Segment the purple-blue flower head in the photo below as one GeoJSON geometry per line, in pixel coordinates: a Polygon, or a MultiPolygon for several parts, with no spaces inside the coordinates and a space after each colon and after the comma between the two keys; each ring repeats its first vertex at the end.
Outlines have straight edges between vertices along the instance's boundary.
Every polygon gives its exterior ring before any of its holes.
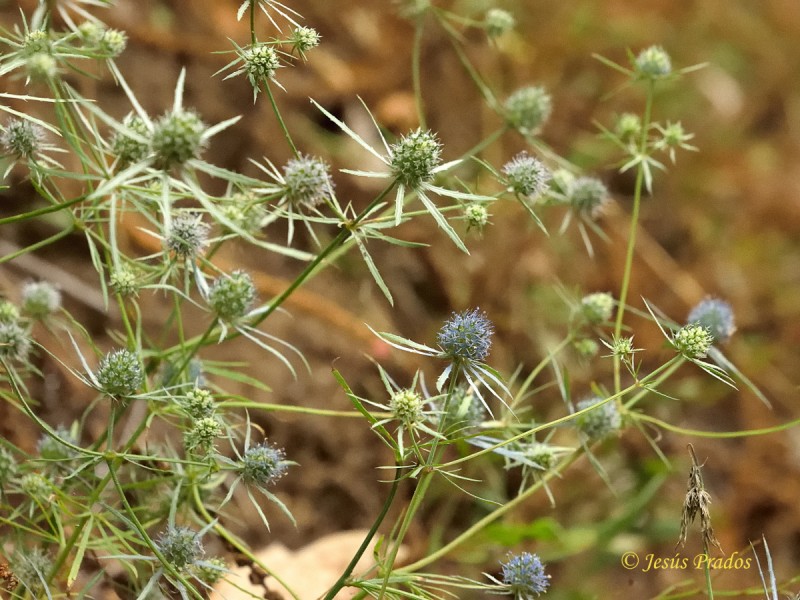
{"type": "Polygon", "coordinates": [[[506,563],[502,563],[502,582],[508,586],[509,592],[518,599],[525,600],[532,598],[534,594],[538,596],[546,591],[549,585],[550,576],[545,574],[544,566],[538,556],[524,551],[520,555],[511,556],[506,563]]]}
{"type": "Polygon", "coordinates": [[[454,313],[444,324],[437,335],[437,341],[444,356],[456,362],[467,362],[482,361],[488,356],[491,345],[491,338],[495,328],[484,312],[477,308],[459,313],[454,313]]]}

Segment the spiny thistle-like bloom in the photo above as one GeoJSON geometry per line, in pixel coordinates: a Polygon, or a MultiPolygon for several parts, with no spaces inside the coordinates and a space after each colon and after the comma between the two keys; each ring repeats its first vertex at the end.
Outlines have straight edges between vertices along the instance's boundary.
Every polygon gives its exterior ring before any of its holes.
{"type": "Polygon", "coordinates": [[[551,178],[550,172],[541,161],[523,151],[517,155],[503,166],[502,170],[506,177],[510,191],[522,196],[533,197],[540,195],[545,189],[551,178]]]}
{"type": "Polygon", "coordinates": [[[402,137],[403,138],[390,146],[390,166],[393,176],[402,184],[412,189],[416,189],[423,183],[431,181],[433,177],[433,171],[441,162],[441,145],[432,132],[418,129],[402,137]]]}
{"type": "Polygon", "coordinates": [[[244,64],[244,69],[251,84],[255,87],[259,86],[262,82],[270,79],[274,76],[276,71],[280,66],[280,62],[276,51],[270,44],[260,43],[243,50],[242,57],[244,64]]]}
{"type": "Polygon", "coordinates": [[[208,453],[214,449],[214,442],[224,433],[221,425],[217,419],[212,417],[203,417],[195,421],[190,429],[184,434],[184,443],[187,450],[208,453]]]}
{"type": "Polygon", "coordinates": [[[180,402],[181,407],[187,415],[194,419],[208,418],[214,415],[216,408],[216,404],[213,395],[209,390],[197,387],[186,393],[186,395],[180,402]]]}
{"type": "Polygon", "coordinates": [[[18,158],[34,158],[39,151],[45,139],[45,134],[42,127],[27,120],[15,119],[10,119],[6,124],[2,134],[0,134],[0,142],[5,153],[18,158]]]}
{"type": "Polygon", "coordinates": [[[687,323],[699,325],[707,329],[711,334],[715,342],[726,343],[736,330],[734,319],[733,311],[729,303],[717,298],[706,298],[699,303],[691,310],[687,319],[687,323]]]}
{"type": "Polygon", "coordinates": [[[11,302],[4,299],[0,299],[0,323],[14,323],[18,322],[20,315],[19,308],[11,302]]]}
{"type": "Polygon", "coordinates": [[[634,346],[632,337],[621,337],[613,339],[610,347],[612,355],[622,359],[626,359],[632,356],[637,351],[634,346]]]}
{"type": "Polygon", "coordinates": [[[115,29],[106,29],[98,41],[97,46],[98,51],[104,55],[113,58],[118,57],[125,49],[127,45],[127,35],[122,31],[115,29]]]}
{"type": "Polygon", "coordinates": [[[510,95],[507,99],[504,106],[507,120],[511,126],[524,133],[533,133],[542,127],[549,117],[552,111],[552,100],[550,94],[541,86],[530,86],[519,89],[510,95]]]}
{"type": "Polygon", "coordinates": [[[156,545],[166,562],[179,571],[183,571],[201,560],[205,553],[200,537],[197,532],[187,527],[179,526],[169,526],[156,541],[156,545]]]}
{"type": "Polygon", "coordinates": [[[109,279],[111,289],[122,296],[128,296],[137,294],[140,285],[140,280],[135,271],[127,265],[123,264],[112,272],[109,279]]]}
{"type": "Polygon", "coordinates": [[[128,396],[136,393],[144,383],[144,373],[137,355],[126,349],[120,349],[107,353],[98,366],[95,376],[103,392],[112,396],[128,396]]]}
{"type": "Polygon", "coordinates": [[[23,40],[23,50],[24,54],[29,56],[38,53],[49,53],[52,48],[52,43],[49,32],[45,29],[38,29],[27,32],[23,40]]]}
{"type": "Polygon", "coordinates": [[[548,444],[539,442],[531,442],[525,449],[525,457],[543,471],[548,471],[556,464],[556,452],[554,448],[548,444]]]}
{"type": "MultiPolygon", "coordinates": [[[[73,449],[59,442],[48,434],[44,434],[39,440],[37,446],[38,451],[41,458],[49,460],[69,460],[77,456],[77,452],[73,449]]],[[[55,431],[58,438],[74,445],[78,445],[78,441],[74,435],[67,429],[63,427],[58,427],[55,431]]]]}
{"type": "Polygon", "coordinates": [[[493,325],[484,312],[476,308],[460,313],[453,313],[450,319],[444,323],[437,335],[437,342],[444,355],[455,362],[465,362],[482,361],[488,356],[491,345],[491,338],[494,331],[493,325]]]}
{"type": "Polygon", "coordinates": [[[285,475],[289,464],[285,461],[285,450],[269,444],[265,441],[258,445],[247,449],[239,464],[238,469],[244,482],[259,487],[265,487],[272,484],[285,475]]]}
{"type": "MultiPolygon", "coordinates": [[[[597,440],[604,438],[618,431],[622,425],[622,419],[617,405],[614,401],[610,401],[577,417],[576,423],[581,432],[590,439],[597,440]]],[[[605,400],[599,397],[593,397],[578,402],[576,407],[578,411],[591,407],[605,400]]]]}
{"type": "Polygon", "coordinates": [[[512,595],[519,600],[526,600],[546,592],[549,585],[550,576],[545,574],[544,566],[538,556],[527,552],[516,555],[509,555],[508,562],[502,563],[502,581],[508,588],[508,593],[512,595]]]}
{"type": "Polygon", "coordinates": [[[641,134],[642,128],[642,124],[640,116],[634,113],[623,113],[617,117],[614,130],[616,134],[620,139],[625,141],[634,140],[638,140],[641,134]]]}
{"type": "Polygon", "coordinates": [[[22,290],[22,311],[27,315],[34,318],[39,319],[43,318],[53,313],[59,309],[61,305],[61,293],[49,282],[41,281],[43,282],[32,282],[25,284],[22,290]]]}
{"type": "Polygon", "coordinates": [[[226,563],[224,559],[217,557],[213,557],[194,565],[191,569],[191,574],[205,584],[212,586],[222,579],[223,576],[228,572],[226,563]]]}
{"type": "Polygon", "coordinates": [[[12,452],[7,449],[3,446],[0,446],[0,488],[11,480],[17,472],[17,463],[12,452]]]}
{"type": "Polygon", "coordinates": [[[503,9],[497,8],[490,8],[485,14],[483,26],[486,31],[488,37],[495,38],[500,36],[513,29],[516,23],[514,16],[509,12],[503,9]]]}
{"type": "Polygon", "coordinates": [[[585,295],[581,301],[581,312],[588,321],[593,324],[598,324],[609,321],[613,315],[614,305],[614,300],[612,294],[601,292],[585,295]]]}
{"type": "Polygon", "coordinates": [[[608,192],[606,187],[599,179],[592,177],[578,177],[572,181],[567,190],[567,198],[570,205],[575,212],[595,219],[600,213],[608,198],[608,192]]]}
{"type": "Polygon", "coordinates": [[[587,338],[584,338],[573,341],[573,346],[580,356],[587,358],[591,358],[597,355],[599,348],[599,344],[593,339],[587,338]]]}
{"type": "Polygon", "coordinates": [[[423,413],[424,403],[420,394],[410,389],[405,389],[396,392],[391,396],[390,403],[390,407],[396,418],[407,425],[412,425],[423,421],[423,413]]]}
{"type": "Polygon", "coordinates": [[[0,322],[0,358],[5,358],[15,360],[22,362],[26,360],[31,348],[30,331],[25,327],[16,322],[0,322]]]}
{"type": "Polygon", "coordinates": [[[213,282],[209,290],[208,299],[209,304],[217,316],[228,321],[235,320],[244,316],[255,301],[256,295],[255,287],[249,274],[238,269],[229,275],[222,275],[213,282]]]}
{"type": "Polygon", "coordinates": [[[79,37],[88,47],[93,48],[97,46],[103,38],[106,28],[103,24],[98,21],[88,20],[83,22],[78,26],[77,31],[79,37]]]}
{"type": "Polygon", "coordinates": [[[480,230],[481,230],[487,225],[489,217],[488,210],[485,205],[478,203],[470,203],[464,207],[464,217],[467,223],[468,229],[474,228],[480,230]]]}
{"type": "Polygon", "coordinates": [[[706,357],[707,353],[714,341],[714,338],[710,330],[701,324],[689,324],[681,328],[674,334],[672,342],[676,350],[684,356],[689,359],[706,357]]]}
{"type": "Polygon", "coordinates": [[[30,78],[35,81],[45,81],[54,77],[57,72],[57,63],[55,58],[47,52],[38,52],[28,57],[25,64],[27,73],[30,78]]]}
{"type": "MultiPolygon", "coordinates": [[[[140,161],[146,157],[150,151],[150,145],[148,141],[143,141],[134,138],[122,131],[117,131],[114,136],[111,142],[111,148],[112,152],[119,160],[123,166],[140,161]]],[[[123,126],[142,137],[146,140],[150,140],[151,135],[147,125],[141,117],[132,113],[126,116],[123,121],[123,126]]]]}
{"type": "Polygon", "coordinates": [[[329,167],[323,160],[314,157],[302,156],[289,160],[283,168],[283,188],[284,196],[292,205],[312,207],[322,203],[330,197],[333,183],[329,171],[329,167]]]}
{"type": "Polygon", "coordinates": [[[206,127],[197,113],[192,110],[179,109],[168,113],[161,117],[155,124],[151,142],[152,148],[156,156],[156,167],[166,170],[174,166],[179,166],[191,159],[199,156],[204,146],[203,137],[206,127]]]}
{"type": "Polygon", "coordinates": [[[19,486],[23,493],[35,500],[42,501],[46,500],[50,495],[53,490],[53,484],[46,476],[35,472],[24,475],[19,482],[19,486]]]}
{"type": "Polygon", "coordinates": [[[634,64],[635,69],[640,76],[650,79],[657,79],[669,76],[672,70],[671,60],[669,56],[663,48],[659,46],[652,46],[640,52],[636,58],[634,64]]]}
{"type": "Polygon", "coordinates": [[[16,551],[11,562],[14,574],[17,578],[32,595],[33,597],[50,597],[49,593],[45,596],[43,583],[46,579],[49,572],[53,565],[53,559],[43,550],[37,547],[31,550],[25,551],[16,551]]]}
{"type": "Polygon", "coordinates": [[[293,29],[289,41],[292,46],[293,50],[297,51],[303,57],[307,51],[316,47],[319,45],[321,36],[315,29],[303,26],[300,26],[293,29]]]}
{"type": "Polygon", "coordinates": [[[476,425],[483,421],[486,415],[485,409],[480,399],[468,386],[458,386],[449,397],[442,400],[438,406],[440,411],[437,417],[440,423],[439,430],[445,433],[453,428],[457,432],[476,425]]]}
{"type": "Polygon", "coordinates": [[[179,259],[191,259],[202,253],[208,243],[208,234],[211,229],[209,225],[202,220],[202,215],[189,212],[181,212],[172,221],[171,226],[165,241],[166,248],[174,253],[179,259]]]}

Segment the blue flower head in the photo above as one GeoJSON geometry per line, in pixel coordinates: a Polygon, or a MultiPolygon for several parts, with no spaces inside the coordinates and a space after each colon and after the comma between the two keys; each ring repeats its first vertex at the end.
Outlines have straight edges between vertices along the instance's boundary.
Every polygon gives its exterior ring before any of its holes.
{"type": "Polygon", "coordinates": [[[459,313],[453,313],[451,317],[442,327],[437,335],[437,341],[444,355],[456,362],[467,362],[482,361],[488,356],[491,344],[491,337],[494,331],[492,323],[479,308],[459,313]]]}
{"type": "Polygon", "coordinates": [[[690,311],[687,321],[688,324],[694,324],[699,325],[707,329],[713,337],[715,342],[723,343],[728,341],[736,329],[734,322],[734,317],[731,305],[722,300],[714,298],[705,298],[690,311]]]}
{"type": "Polygon", "coordinates": [[[502,582],[507,586],[509,591],[516,599],[526,600],[534,596],[538,596],[546,591],[549,585],[550,576],[545,574],[544,566],[538,556],[527,552],[516,555],[511,555],[507,563],[502,563],[502,582]]]}

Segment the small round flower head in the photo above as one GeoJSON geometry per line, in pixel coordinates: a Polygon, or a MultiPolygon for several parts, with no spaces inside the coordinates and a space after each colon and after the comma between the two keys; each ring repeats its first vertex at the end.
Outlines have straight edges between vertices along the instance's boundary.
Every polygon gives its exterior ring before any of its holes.
{"type": "Polygon", "coordinates": [[[46,53],[50,52],[52,45],[49,32],[44,29],[40,29],[36,30],[32,30],[25,35],[23,42],[23,52],[29,56],[38,53],[46,53]]]}
{"type": "Polygon", "coordinates": [[[207,128],[197,113],[192,110],[179,109],[166,114],[156,122],[152,136],[151,146],[156,156],[156,167],[166,170],[174,166],[179,166],[191,159],[199,156],[204,146],[203,134],[207,128]]]}
{"type": "MultiPolygon", "coordinates": [[[[112,153],[117,157],[123,166],[143,160],[150,153],[150,146],[149,142],[141,141],[130,136],[123,131],[117,131],[114,135],[111,144],[112,153]]],[[[147,125],[141,117],[133,113],[129,113],[123,120],[123,126],[142,137],[146,140],[150,140],[150,133],[147,125]]]]}
{"type": "Polygon", "coordinates": [[[12,452],[7,449],[4,446],[0,446],[0,489],[13,478],[17,471],[17,463],[12,452]]]}
{"type": "Polygon", "coordinates": [[[98,366],[95,376],[103,392],[112,396],[128,396],[136,393],[144,383],[144,373],[137,355],[126,349],[120,349],[107,353],[98,366]]]}
{"type": "Polygon", "coordinates": [[[552,178],[548,181],[550,192],[562,197],[562,199],[568,200],[569,191],[576,178],[574,174],[565,169],[557,169],[552,174],[552,178]]]}
{"type": "Polygon", "coordinates": [[[308,156],[302,156],[289,160],[283,168],[284,196],[292,205],[312,207],[322,203],[331,196],[333,183],[330,174],[328,165],[321,159],[308,156]]]}
{"type": "Polygon", "coordinates": [[[684,326],[675,333],[672,342],[676,350],[687,358],[704,358],[714,341],[714,338],[710,330],[701,324],[690,324],[684,326]]]}
{"type": "Polygon", "coordinates": [[[614,305],[614,300],[612,294],[601,292],[585,295],[581,301],[581,313],[591,324],[598,324],[609,321],[613,315],[614,305]]]}
{"type": "Polygon", "coordinates": [[[641,134],[642,128],[641,118],[636,113],[623,113],[617,117],[615,125],[615,132],[618,137],[624,141],[633,140],[638,140],[641,134]]]}
{"type": "Polygon", "coordinates": [[[503,9],[497,8],[491,8],[485,14],[483,26],[489,38],[495,38],[501,36],[514,28],[516,22],[514,16],[509,12],[503,9]]]}
{"type": "MultiPolygon", "coordinates": [[[[614,401],[610,401],[577,417],[576,422],[578,428],[585,436],[592,440],[597,440],[602,439],[618,431],[622,425],[622,419],[618,409],[617,405],[614,401]]],[[[576,407],[578,411],[591,407],[605,400],[599,397],[592,397],[578,402],[576,407]]]]}
{"type": "Polygon", "coordinates": [[[397,180],[404,185],[416,190],[421,184],[431,181],[434,176],[433,170],[441,163],[441,145],[432,132],[418,129],[403,137],[389,148],[391,157],[390,164],[392,173],[397,180]]]}
{"type": "Polygon", "coordinates": [[[687,321],[690,324],[696,324],[708,329],[712,336],[715,342],[726,343],[736,330],[734,319],[733,311],[729,303],[719,299],[713,298],[705,298],[690,311],[687,321]]]}
{"type": "Polygon", "coordinates": [[[423,421],[423,413],[424,403],[420,394],[410,389],[406,389],[395,392],[391,397],[389,405],[395,417],[403,423],[407,425],[412,425],[423,421]]]}
{"type": "Polygon", "coordinates": [[[202,215],[190,212],[181,212],[172,221],[171,226],[165,241],[165,247],[181,259],[190,259],[202,253],[208,243],[208,234],[210,230],[210,226],[202,220],[202,215]]]}
{"type": "Polygon", "coordinates": [[[29,56],[26,60],[25,64],[27,73],[30,79],[36,81],[45,81],[53,78],[57,72],[57,63],[55,58],[48,53],[44,52],[39,52],[29,56]]]}
{"type": "Polygon", "coordinates": [[[5,299],[0,299],[0,323],[17,323],[20,317],[19,308],[11,302],[5,299]]]}
{"type": "Polygon", "coordinates": [[[21,158],[34,158],[40,150],[41,146],[45,139],[45,134],[42,127],[27,120],[15,119],[10,119],[6,124],[0,137],[0,143],[5,154],[21,158]]]}
{"type": "Polygon", "coordinates": [[[552,112],[552,100],[550,94],[541,86],[530,86],[519,89],[510,95],[507,99],[504,106],[507,119],[511,126],[524,133],[534,132],[541,128],[552,112]]]}
{"type": "MultiPolygon", "coordinates": [[[[77,456],[76,451],[53,438],[48,434],[43,434],[39,440],[37,446],[40,457],[44,459],[56,461],[62,461],[69,460],[77,456]]],[[[57,437],[74,445],[78,445],[78,441],[74,435],[67,429],[63,427],[58,427],[55,431],[57,437]]]]}
{"type": "Polygon", "coordinates": [[[292,46],[293,50],[297,51],[301,56],[304,56],[305,52],[318,46],[319,45],[321,36],[315,29],[303,26],[299,26],[293,30],[289,40],[292,46]]]}
{"type": "Polygon", "coordinates": [[[670,74],[672,69],[671,60],[669,56],[663,48],[659,46],[652,46],[640,52],[636,58],[634,64],[635,70],[641,77],[649,79],[657,79],[666,77],[670,74]]]}
{"type": "Polygon", "coordinates": [[[243,271],[237,270],[228,275],[222,275],[213,282],[209,290],[208,299],[209,304],[217,316],[228,321],[239,319],[247,313],[254,302],[256,297],[256,290],[250,275],[243,271]]]}
{"type": "Polygon", "coordinates": [[[276,51],[270,44],[260,43],[249,47],[244,50],[242,55],[245,71],[250,82],[254,87],[259,86],[262,82],[270,79],[274,76],[276,71],[280,66],[280,62],[276,51]]]}
{"type": "Polygon", "coordinates": [[[208,586],[212,586],[221,580],[224,575],[228,572],[226,563],[224,559],[217,557],[213,557],[196,564],[191,567],[192,575],[208,586]]]}
{"type": "Polygon", "coordinates": [[[212,417],[203,417],[195,421],[190,429],[184,434],[184,443],[187,450],[196,452],[209,453],[214,449],[214,443],[223,433],[222,427],[218,420],[212,417]]]}
{"type": "Polygon", "coordinates": [[[127,45],[127,35],[122,31],[115,29],[106,29],[98,42],[98,50],[104,55],[113,58],[118,57],[125,49],[127,45]]]}
{"type": "Polygon", "coordinates": [[[285,451],[281,448],[269,445],[266,441],[258,445],[250,448],[245,453],[240,463],[239,470],[245,483],[261,487],[273,484],[285,474],[288,468],[288,464],[285,460],[285,451]]]}
{"type": "Polygon", "coordinates": [[[130,266],[123,264],[112,272],[110,276],[109,281],[112,290],[122,296],[131,296],[137,293],[140,286],[140,280],[135,271],[130,266]]]}
{"type": "Polygon", "coordinates": [[[484,406],[479,397],[468,386],[458,386],[448,398],[442,400],[438,407],[441,411],[438,417],[440,423],[439,430],[444,433],[454,429],[454,433],[476,425],[483,421],[486,415],[484,406]]]}
{"type": "Polygon", "coordinates": [[[461,362],[482,361],[488,356],[491,344],[491,338],[494,331],[493,325],[484,312],[476,308],[462,313],[453,313],[450,319],[444,323],[437,335],[437,341],[444,355],[454,361],[461,362]]]}
{"type": "Polygon", "coordinates": [[[216,404],[212,393],[206,389],[197,387],[187,392],[185,397],[181,400],[180,404],[185,413],[194,419],[208,418],[214,415],[216,408],[216,404]]]}
{"type": "Polygon", "coordinates": [[[32,282],[25,284],[22,290],[22,311],[27,315],[34,318],[39,319],[43,318],[53,313],[59,309],[61,305],[61,293],[49,282],[44,281],[40,282],[32,282]]]}
{"type": "Polygon", "coordinates": [[[556,453],[554,448],[548,444],[539,442],[533,442],[528,445],[525,451],[526,458],[543,471],[548,471],[556,464],[556,453]]]}
{"type": "Polygon", "coordinates": [[[567,193],[568,200],[571,206],[574,211],[592,218],[597,218],[608,199],[608,191],[604,184],[598,179],[591,177],[580,177],[575,179],[569,186],[567,193]]]}
{"type": "Polygon", "coordinates": [[[527,552],[516,555],[509,555],[508,562],[502,563],[502,583],[508,587],[508,591],[518,600],[526,600],[534,596],[538,596],[546,591],[549,585],[550,576],[545,574],[544,566],[538,556],[527,552]]]}
{"type": "Polygon", "coordinates": [[[509,190],[519,195],[529,197],[536,197],[544,191],[551,178],[551,174],[541,161],[523,151],[504,165],[502,171],[506,176],[509,190]]]}
{"type": "Polygon", "coordinates": [[[17,322],[0,322],[0,358],[12,359],[22,362],[26,360],[31,348],[30,334],[29,330],[21,325],[17,322]]]}
{"type": "Polygon", "coordinates": [[[24,475],[19,481],[19,486],[22,492],[34,500],[43,501],[49,497],[53,490],[53,485],[47,477],[39,473],[34,472],[24,475]]]}
{"type": "Polygon", "coordinates": [[[624,359],[630,358],[636,351],[634,346],[632,337],[621,337],[614,339],[611,345],[611,349],[612,355],[624,359]]]}
{"type": "Polygon", "coordinates": [[[92,48],[97,46],[102,39],[106,30],[105,26],[100,22],[92,20],[86,20],[78,26],[77,32],[82,41],[88,46],[92,48]]]}
{"type": "Polygon", "coordinates": [[[162,533],[156,542],[156,546],[166,561],[177,570],[182,571],[200,561],[205,553],[202,543],[198,534],[190,528],[181,526],[169,526],[166,531],[162,533]]]}
{"type": "MultiPolygon", "coordinates": [[[[38,547],[25,552],[19,551],[15,552],[12,562],[12,569],[14,574],[27,590],[31,593],[33,597],[42,597],[44,589],[43,581],[45,581],[49,572],[53,565],[53,559],[44,551],[38,547]]],[[[49,592],[45,597],[50,597],[49,592]]]]}
{"type": "Polygon", "coordinates": [[[587,358],[591,358],[597,355],[599,351],[599,344],[594,339],[586,338],[582,338],[573,342],[573,346],[580,356],[587,358]]]}
{"type": "Polygon", "coordinates": [[[485,205],[478,203],[470,203],[464,207],[464,219],[466,220],[468,229],[477,229],[480,231],[488,224],[489,216],[488,210],[485,205]]]}

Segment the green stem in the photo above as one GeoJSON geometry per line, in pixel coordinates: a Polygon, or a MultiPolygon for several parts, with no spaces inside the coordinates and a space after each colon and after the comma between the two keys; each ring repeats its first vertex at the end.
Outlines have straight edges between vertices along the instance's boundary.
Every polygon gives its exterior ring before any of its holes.
{"type": "Polygon", "coordinates": [[[424,13],[416,20],[414,37],[412,49],[412,82],[417,115],[420,128],[424,130],[427,129],[423,97],[422,97],[420,64],[421,66],[421,54],[422,36],[424,29],[424,13]]]}
{"type": "Polygon", "coordinates": [[[28,220],[40,216],[60,211],[64,209],[84,201],[86,199],[86,195],[82,195],[70,200],[24,213],[0,219],[0,226],[4,225],[28,220]]]}
{"type": "Polygon", "coordinates": [[[277,105],[277,104],[268,82],[264,82],[263,86],[269,98],[274,113],[282,130],[284,136],[291,150],[295,157],[299,157],[300,155],[294,143],[284,120],[277,105]]]}
{"type": "Polygon", "coordinates": [[[28,253],[33,252],[43,247],[45,247],[73,233],[74,227],[70,226],[45,239],[20,249],[4,256],[0,257],[0,264],[13,260],[18,257],[28,253]]]}

